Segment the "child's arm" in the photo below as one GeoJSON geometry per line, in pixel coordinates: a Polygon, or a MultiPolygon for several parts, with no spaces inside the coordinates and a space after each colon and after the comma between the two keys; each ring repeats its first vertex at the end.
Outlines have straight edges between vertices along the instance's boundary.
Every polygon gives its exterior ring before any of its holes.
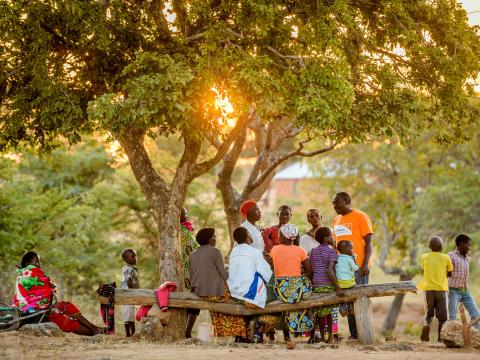
{"type": "Polygon", "coordinates": [[[127,283],[128,288],[133,288],[134,284],[133,283],[132,269],[130,268],[126,268],[126,270],[124,272],[124,276],[127,283]]]}
{"type": "Polygon", "coordinates": [[[342,289],[338,286],[336,276],[335,269],[335,265],[336,263],[334,259],[330,259],[327,271],[328,276],[331,283],[335,288],[335,289],[337,296],[345,296],[345,294],[342,289]]]}
{"type": "Polygon", "coordinates": [[[453,266],[450,256],[447,255],[447,260],[448,258],[447,265],[446,269],[447,271],[447,277],[451,277],[452,276],[453,266]]]}
{"type": "Polygon", "coordinates": [[[304,268],[307,275],[311,280],[313,274],[311,264],[308,258],[302,262],[303,269],[304,268]]]}
{"type": "Polygon", "coordinates": [[[351,267],[353,271],[354,272],[359,270],[359,266],[358,265],[353,257],[351,257],[351,267]]]}

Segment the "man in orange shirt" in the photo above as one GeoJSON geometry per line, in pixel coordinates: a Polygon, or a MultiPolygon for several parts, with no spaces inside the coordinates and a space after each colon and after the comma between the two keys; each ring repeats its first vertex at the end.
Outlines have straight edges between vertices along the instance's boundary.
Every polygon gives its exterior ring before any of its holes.
{"type": "MultiPolygon", "coordinates": [[[[357,256],[356,261],[360,268],[355,274],[356,285],[363,285],[368,284],[369,278],[369,268],[370,260],[373,248],[373,233],[370,219],[367,214],[359,210],[351,208],[351,198],[349,194],[345,192],[340,192],[334,196],[332,203],[338,215],[334,220],[333,226],[334,230],[334,236],[337,243],[344,240],[352,241],[354,252],[357,256]]],[[[350,330],[351,338],[356,339],[358,336],[354,315],[348,315],[348,321],[350,330]]]]}

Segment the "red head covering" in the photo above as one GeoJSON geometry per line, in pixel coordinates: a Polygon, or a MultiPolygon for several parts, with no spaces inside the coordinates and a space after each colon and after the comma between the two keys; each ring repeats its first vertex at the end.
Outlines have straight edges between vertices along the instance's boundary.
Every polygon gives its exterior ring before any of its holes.
{"type": "Polygon", "coordinates": [[[247,200],[249,201],[246,201],[241,205],[239,210],[241,214],[244,218],[246,218],[248,213],[251,208],[257,204],[256,201],[252,200],[247,200]]]}

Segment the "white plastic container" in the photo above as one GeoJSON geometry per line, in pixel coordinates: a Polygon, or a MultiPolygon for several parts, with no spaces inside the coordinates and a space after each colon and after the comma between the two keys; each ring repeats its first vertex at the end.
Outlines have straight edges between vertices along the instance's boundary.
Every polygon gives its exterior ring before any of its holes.
{"type": "Polygon", "coordinates": [[[198,325],[198,339],[203,342],[210,342],[213,340],[214,336],[214,328],[211,324],[203,322],[198,325]]]}

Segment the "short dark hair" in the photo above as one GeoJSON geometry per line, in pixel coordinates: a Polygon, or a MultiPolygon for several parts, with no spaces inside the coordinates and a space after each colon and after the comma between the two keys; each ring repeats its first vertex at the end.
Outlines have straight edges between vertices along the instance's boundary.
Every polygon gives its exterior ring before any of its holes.
{"type": "Polygon", "coordinates": [[[196,240],[199,245],[207,245],[214,235],[215,233],[215,229],[213,228],[203,228],[199,230],[196,235],[196,240]]]}
{"type": "Polygon", "coordinates": [[[125,255],[126,257],[127,253],[131,253],[129,252],[136,254],[135,250],[131,248],[125,248],[124,250],[123,248],[121,255],[123,260],[125,260],[125,255]]]}
{"type": "Polygon", "coordinates": [[[248,237],[248,231],[246,228],[239,226],[241,227],[237,227],[233,232],[233,237],[237,244],[242,244],[246,242],[248,237]]]}
{"type": "Polygon", "coordinates": [[[282,210],[284,209],[289,211],[291,213],[292,211],[289,205],[282,205],[278,208],[277,213],[278,213],[282,210]]]}
{"type": "Polygon", "coordinates": [[[39,258],[37,253],[32,251],[29,251],[25,253],[22,256],[20,263],[20,267],[23,268],[24,268],[32,262],[35,257],[39,258]]]}
{"type": "Polygon", "coordinates": [[[345,200],[347,204],[351,204],[351,199],[350,195],[346,192],[340,192],[336,194],[335,197],[341,197],[345,200]]]}
{"type": "Polygon", "coordinates": [[[338,241],[337,248],[338,252],[341,253],[343,252],[341,251],[344,251],[347,245],[352,244],[351,241],[347,240],[343,240],[339,242],[338,241]]]}
{"type": "Polygon", "coordinates": [[[464,243],[471,242],[472,240],[468,235],[464,234],[460,234],[455,237],[455,242],[456,246],[459,246],[464,243]]]}
{"type": "Polygon", "coordinates": [[[331,233],[331,229],[328,227],[321,227],[317,229],[314,234],[314,237],[317,242],[322,243],[324,242],[326,237],[331,233]]]}

